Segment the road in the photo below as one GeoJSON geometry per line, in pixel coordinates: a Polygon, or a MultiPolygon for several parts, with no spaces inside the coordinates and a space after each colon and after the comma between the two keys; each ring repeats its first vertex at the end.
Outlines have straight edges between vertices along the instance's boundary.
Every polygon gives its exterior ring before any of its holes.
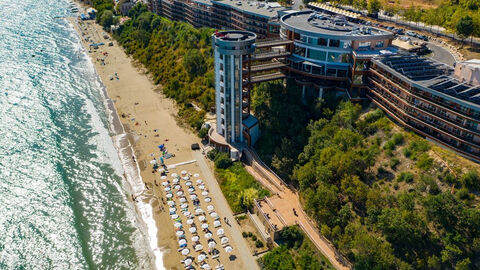
{"type": "Polygon", "coordinates": [[[455,60],[451,53],[446,49],[438,45],[434,44],[430,41],[427,45],[427,47],[432,51],[432,55],[431,58],[440,62],[448,65],[452,67],[455,62],[455,60]]]}

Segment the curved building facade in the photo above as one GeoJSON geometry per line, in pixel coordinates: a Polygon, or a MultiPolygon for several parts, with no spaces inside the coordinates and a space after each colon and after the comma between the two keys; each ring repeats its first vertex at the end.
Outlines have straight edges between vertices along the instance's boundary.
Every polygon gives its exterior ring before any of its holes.
{"type": "Polygon", "coordinates": [[[360,92],[365,86],[365,79],[370,59],[375,56],[395,50],[390,46],[394,35],[390,32],[357,24],[343,16],[320,13],[313,11],[292,12],[281,17],[280,22],[281,26],[280,33],[281,38],[294,41],[289,47],[292,54],[287,60],[287,68],[293,76],[296,76],[299,83],[312,86],[320,93],[326,89],[347,90],[351,94],[360,92]]]}
{"type": "Polygon", "coordinates": [[[248,95],[248,90],[244,88],[242,66],[245,61],[255,50],[256,34],[244,31],[224,31],[215,33],[212,37],[215,65],[216,114],[216,132],[223,137],[227,143],[243,143],[245,139],[244,136],[243,120],[249,118],[249,99],[243,97],[248,95]]]}

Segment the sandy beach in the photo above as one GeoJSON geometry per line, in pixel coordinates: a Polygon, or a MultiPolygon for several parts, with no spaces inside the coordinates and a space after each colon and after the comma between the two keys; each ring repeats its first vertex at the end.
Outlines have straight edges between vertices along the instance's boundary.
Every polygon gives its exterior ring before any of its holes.
{"type": "MultiPolygon", "coordinates": [[[[136,63],[124,53],[123,49],[113,40],[104,38],[104,30],[92,21],[81,21],[72,18],[71,21],[82,40],[82,44],[92,60],[97,72],[107,89],[108,97],[112,100],[122,126],[127,137],[134,150],[131,162],[138,166],[141,178],[144,183],[140,190],[133,189],[132,199],[136,198],[137,204],[150,204],[157,229],[156,236],[163,263],[157,264],[157,268],[162,266],[166,269],[184,269],[180,261],[186,258],[179,251],[179,240],[167,205],[165,188],[161,184],[165,179],[160,179],[160,174],[153,172],[151,160],[161,156],[158,146],[163,143],[169,152],[175,156],[165,160],[165,164],[170,167],[167,181],[172,181],[171,173],[176,173],[180,175],[185,169],[189,174],[199,174],[193,181],[203,179],[206,190],[210,191],[211,203],[204,202],[204,197],[199,195],[202,209],[206,211],[207,204],[214,206],[220,217],[225,234],[233,250],[231,253],[226,253],[220,244],[220,239],[214,233],[217,228],[213,229],[213,219],[208,218],[205,222],[209,224],[220,251],[220,257],[214,260],[208,256],[206,260],[214,270],[217,264],[223,264],[226,269],[258,269],[256,263],[238,229],[237,224],[230,224],[234,221],[231,211],[226,202],[204,156],[198,151],[192,151],[190,147],[192,143],[200,143],[200,139],[190,131],[179,124],[175,116],[177,112],[174,101],[163,96],[159,87],[154,85],[136,63]],[[106,43],[97,49],[90,49],[89,44],[99,42],[106,43]],[[190,161],[189,165],[174,165],[190,161]],[[225,218],[229,219],[229,224],[225,224],[225,218]],[[108,42],[113,42],[113,46],[108,46],[108,42]]],[[[199,253],[194,252],[192,244],[188,243],[191,256],[196,258],[199,253]]],[[[200,244],[207,248],[207,240],[202,237],[203,231],[200,235],[200,244]]],[[[192,235],[186,227],[185,237],[189,242],[192,235]]],[[[182,182],[181,190],[189,188],[182,182]]],[[[199,265],[194,262],[193,266],[199,270],[199,265]]],[[[191,210],[195,206],[188,202],[191,210]]],[[[196,189],[196,194],[203,191],[196,189]]],[[[197,225],[201,224],[195,219],[197,225]]],[[[184,219],[182,224],[186,226],[184,219]]]]}

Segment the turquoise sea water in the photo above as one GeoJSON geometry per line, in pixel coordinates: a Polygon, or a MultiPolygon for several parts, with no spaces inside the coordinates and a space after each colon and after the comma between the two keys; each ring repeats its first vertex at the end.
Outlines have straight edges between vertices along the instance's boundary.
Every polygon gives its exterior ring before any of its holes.
{"type": "Polygon", "coordinates": [[[111,138],[107,113],[101,85],[87,56],[80,46],[79,39],[66,19],[57,17],[70,16],[69,2],[59,0],[28,0],[16,1],[0,0],[0,234],[0,269],[134,269],[151,268],[151,256],[148,250],[148,240],[140,227],[133,205],[128,200],[129,186],[123,178],[123,168],[111,138]]]}

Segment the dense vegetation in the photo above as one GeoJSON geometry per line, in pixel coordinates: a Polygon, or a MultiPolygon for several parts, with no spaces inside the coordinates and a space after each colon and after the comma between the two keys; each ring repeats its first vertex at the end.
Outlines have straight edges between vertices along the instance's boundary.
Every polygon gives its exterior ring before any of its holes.
{"type": "Polygon", "coordinates": [[[326,98],[327,102],[316,99],[308,99],[302,102],[301,93],[301,89],[292,81],[288,80],[285,87],[282,82],[275,82],[263,83],[255,87],[252,94],[252,109],[259,121],[261,133],[262,134],[255,147],[259,155],[263,161],[274,168],[279,176],[285,179],[289,179],[293,169],[298,160],[298,156],[307,142],[308,136],[307,123],[313,119],[317,119],[323,115],[330,115],[339,101],[334,96],[326,98]]]}
{"type": "MultiPolygon", "coordinates": [[[[129,12],[130,19],[121,25],[119,29],[114,32],[114,36],[124,48],[126,52],[146,67],[154,82],[162,85],[164,94],[168,97],[174,98],[180,106],[179,116],[187,120],[188,124],[200,130],[204,115],[214,104],[214,77],[212,52],[210,44],[210,37],[213,32],[212,29],[204,28],[196,29],[187,23],[179,22],[173,22],[148,11],[145,5],[137,4],[129,12]]],[[[113,14],[113,7],[110,0],[98,0],[93,3],[98,12],[98,21],[105,27],[109,27],[112,21],[116,21],[115,17],[110,19],[113,14]]]]}
{"type": "Polygon", "coordinates": [[[309,240],[297,226],[290,227],[286,227],[279,232],[281,238],[280,242],[281,246],[276,248],[261,258],[262,269],[269,270],[283,270],[281,269],[290,270],[294,269],[311,270],[335,269],[331,265],[316,249],[309,240]]]}
{"type": "Polygon", "coordinates": [[[308,124],[309,138],[290,178],[299,188],[306,210],[321,226],[322,233],[332,241],[355,265],[357,269],[444,269],[449,268],[466,269],[480,255],[480,211],[475,206],[474,192],[478,191],[480,179],[476,171],[450,170],[435,161],[429,154],[430,144],[417,136],[401,132],[395,133],[389,120],[377,109],[363,115],[361,106],[347,102],[341,104],[331,118],[320,119],[308,124]],[[452,184],[456,187],[452,193],[452,184]]]}

